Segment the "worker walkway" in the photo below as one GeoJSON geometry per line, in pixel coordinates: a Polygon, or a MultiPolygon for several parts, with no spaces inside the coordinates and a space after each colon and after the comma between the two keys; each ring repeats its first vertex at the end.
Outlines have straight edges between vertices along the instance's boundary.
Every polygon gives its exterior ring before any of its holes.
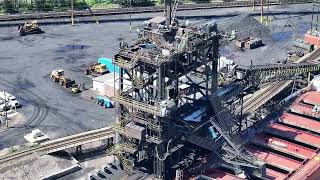
{"type": "Polygon", "coordinates": [[[266,135],[258,134],[258,136],[257,134],[251,143],[259,145],[263,147],[268,147],[275,150],[303,159],[308,159],[312,158],[315,154],[315,150],[313,150],[309,148],[303,146],[287,141],[277,138],[266,135]]]}
{"type": "Polygon", "coordinates": [[[268,126],[265,130],[267,133],[281,137],[286,138],[312,146],[318,148],[320,148],[320,136],[316,135],[306,132],[282,125],[277,123],[274,123],[268,126]]]}
{"type": "MultiPolygon", "coordinates": [[[[204,173],[204,176],[206,176],[213,179],[218,180],[243,180],[243,178],[238,177],[232,174],[230,174],[226,172],[215,169],[211,169],[204,173]]],[[[204,177],[203,179],[205,179],[204,177]]]]}
{"type": "Polygon", "coordinates": [[[287,177],[287,175],[277,171],[270,169],[271,168],[266,168],[266,177],[273,180],[285,180],[287,177]]]}
{"type": "Polygon", "coordinates": [[[308,92],[306,96],[303,98],[303,102],[307,103],[308,104],[320,106],[320,93],[319,93],[315,91],[311,91],[313,92],[308,92]]]}
{"type": "Polygon", "coordinates": [[[306,104],[300,103],[296,103],[294,104],[290,107],[290,111],[295,113],[310,117],[320,119],[320,113],[313,110],[314,108],[314,106],[306,104]]]}
{"type": "Polygon", "coordinates": [[[260,159],[264,161],[268,164],[273,166],[284,170],[290,172],[292,172],[299,168],[301,166],[301,162],[285,157],[274,153],[265,151],[251,147],[247,147],[246,149],[260,159]]]}
{"type": "Polygon", "coordinates": [[[297,115],[289,113],[284,113],[279,119],[279,121],[284,123],[290,125],[301,128],[305,129],[318,133],[320,133],[320,122],[318,121],[307,118],[297,115]]]}
{"type": "Polygon", "coordinates": [[[153,114],[157,116],[161,116],[161,117],[165,114],[162,114],[161,110],[159,105],[154,105],[148,104],[135,100],[131,98],[126,97],[119,94],[117,94],[111,99],[114,101],[125,106],[130,107],[136,108],[142,111],[147,112],[153,114]]]}
{"type": "Polygon", "coordinates": [[[289,179],[290,180],[314,179],[319,178],[320,174],[320,153],[319,153],[301,167],[299,171],[295,172],[289,179]]]}
{"type": "Polygon", "coordinates": [[[53,140],[48,141],[44,141],[46,142],[40,144],[41,147],[40,152],[47,154],[60,151],[86,144],[106,139],[113,138],[115,136],[113,132],[110,127],[106,127],[108,128],[103,128],[86,132],[73,135],[53,140]]]}

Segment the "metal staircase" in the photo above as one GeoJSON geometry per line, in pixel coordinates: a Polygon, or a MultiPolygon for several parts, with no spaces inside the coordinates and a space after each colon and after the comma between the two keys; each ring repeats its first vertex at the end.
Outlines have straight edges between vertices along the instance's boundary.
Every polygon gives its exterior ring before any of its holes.
{"type": "Polygon", "coordinates": [[[119,57],[115,58],[113,63],[116,65],[117,65],[126,69],[131,69],[135,67],[135,66],[139,60],[139,53],[135,53],[133,56],[133,58],[129,61],[125,60],[121,57],[119,57]]]}
{"type": "Polygon", "coordinates": [[[144,80],[140,78],[136,77],[138,76],[133,76],[132,78],[132,82],[134,86],[135,87],[139,89],[142,89],[144,86],[144,80]]]}
{"type": "Polygon", "coordinates": [[[124,116],[120,117],[119,118],[118,122],[115,123],[113,127],[113,130],[121,134],[125,134],[125,127],[128,122],[131,122],[127,119],[129,118],[129,114],[125,114],[124,116]]]}
{"type": "Polygon", "coordinates": [[[116,144],[108,149],[107,150],[107,154],[109,155],[113,155],[117,156],[117,157],[123,166],[124,171],[128,174],[130,174],[133,172],[133,168],[134,166],[131,161],[126,158],[123,151],[125,151],[130,153],[137,151],[137,149],[136,145],[132,143],[127,143],[127,142],[125,143],[120,143],[116,144]]]}
{"type": "Polygon", "coordinates": [[[210,98],[210,102],[212,107],[215,114],[216,115],[209,119],[211,123],[214,127],[225,140],[227,144],[226,146],[223,146],[223,150],[226,152],[222,157],[226,162],[237,165],[256,168],[260,168],[259,161],[256,157],[244,149],[243,143],[239,135],[231,133],[232,127],[235,123],[235,120],[232,119],[229,115],[230,115],[225,108],[223,108],[217,96],[214,96],[210,97],[210,98]]]}
{"type": "Polygon", "coordinates": [[[120,162],[122,163],[124,171],[128,174],[130,174],[128,175],[132,174],[134,165],[127,159],[126,160],[125,156],[122,155],[124,154],[118,154],[117,156],[120,162]]]}
{"type": "Polygon", "coordinates": [[[162,131],[162,130],[161,126],[152,122],[149,122],[147,125],[148,128],[154,130],[158,131],[162,131]]]}

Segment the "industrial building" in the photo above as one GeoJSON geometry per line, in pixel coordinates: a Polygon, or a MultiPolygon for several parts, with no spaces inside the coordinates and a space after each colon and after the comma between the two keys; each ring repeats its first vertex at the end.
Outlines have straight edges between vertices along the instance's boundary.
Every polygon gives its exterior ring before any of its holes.
{"type": "MultiPolygon", "coordinates": [[[[240,16],[240,20],[228,26],[214,21],[191,23],[187,20],[178,18],[179,1],[164,0],[164,14],[152,18],[140,24],[135,38],[119,39],[119,44],[111,45],[115,50],[111,58],[100,58],[92,64],[86,63],[86,58],[91,58],[89,45],[68,45],[52,52],[58,55],[50,66],[62,66],[58,62],[63,60],[71,65],[66,70],[74,82],[70,87],[64,86],[55,92],[49,91],[40,103],[36,101],[29,102],[22,94],[38,98],[37,94],[30,91],[39,85],[30,83],[20,76],[16,78],[18,88],[11,88],[10,83],[4,85],[17,95],[27,107],[31,104],[40,111],[30,115],[40,123],[34,125],[27,119],[25,127],[41,127],[26,134],[24,139],[33,144],[0,156],[0,172],[6,172],[19,161],[27,161],[28,157],[50,155],[60,156],[60,152],[67,151],[73,161],[77,161],[75,166],[51,176],[70,179],[85,178],[92,179],[138,179],[189,180],[212,179],[239,180],[244,179],[273,180],[317,180],[320,175],[320,129],[320,62],[320,34],[318,28],[319,5],[312,2],[312,10],[301,14],[311,15],[310,26],[300,39],[296,39],[287,44],[295,50],[288,52],[286,59],[271,59],[265,53],[276,53],[283,41],[276,41],[277,35],[269,39],[264,36],[267,32],[265,24],[269,24],[269,17],[265,20],[263,9],[263,1],[259,2],[261,7],[260,23],[250,15],[240,16]],[[81,132],[52,137],[53,122],[41,125],[41,115],[54,117],[58,122],[60,118],[71,121],[57,127],[73,131],[74,125],[81,128],[81,132]],[[267,64],[252,60],[256,56],[244,56],[248,63],[237,61],[239,54],[260,54],[260,58],[268,59],[267,64]],[[104,98],[110,104],[102,110],[89,109],[94,103],[100,104],[104,98]],[[84,131],[86,122],[93,126],[99,122],[99,118],[108,119],[108,123],[84,131]],[[81,93],[70,94],[68,88],[80,88],[81,84],[75,86],[77,81],[89,87],[81,89],[81,93]],[[97,155],[84,147],[98,142],[101,146],[93,148],[102,154],[97,155]],[[111,161],[104,159],[102,163],[94,160],[96,156],[108,157],[111,161]],[[235,29],[248,21],[252,26],[235,29]],[[269,43],[274,43],[271,51],[265,52],[269,43]],[[88,163],[99,164],[94,168],[86,167],[88,163]],[[76,72],[86,72],[80,78],[76,72]],[[81,119],[84,114],[88,115],[85,120],[81,119]],[[88,169],[79,172],[81,168],[88,169]],[[62,94],[65,99],[58,97],[62,94]],[[226,57],[227,52],[232,55],[226,57]],[[50,103],[46,104],[46,97],[50,103]]],[[[42,82],[53,82],[47,76],[43,75],[42,82]]],[[[132,10],[127,8],[130,18],[130,33],[132,10]]],[[[60,83],[55,77],[51,73],[52,80],[60,83]]],[[[59,89],[50,83],[49,87],[59,89]]],[[[254,9],[258,5],[253,1],[254,9]]],[[[287,24],[280,28],[289,28],[287,24]]],[[[26,133],[23,129],[17,133],[26,133]]],[[[4,133],[12,131],[5,129],[4,133]]]]}
{"type": "MultiPolygon", "coordinates": [[[[138,167],[151,167],[145,164],[152,164],[155,179],[183,179],[190,175],[189,170],[194,162],[196,156],[201,156],[201,148],[215,152],[217,157],[209,165],[220,164],[221,160],[230,167],[239,178],[254,177],[260,178],[269,177],[280,178],[286,175],[273,173],[274,169],[268,166],[283,163],[289,165],[282,169],[289,174],[297,170],[302,165],[294,160],[290,161],[275,154],[263,151],[247,145],[241,136],[246,136],[240,132],[249,132],[248,126],[244,127],[241,119],[237,121],[230,115],[226,105],[229,100],[235,97],[243,97],[248,88],[254,87],[266,82],[272,82],[282,80],[294,80],[304,74],[318,71],[318,65],[305,63],[299,64],[272,65],[248,67],[237,66],[235,70],[236,80],[223,88],[217,89],[218,74],[219,44],[221,37],[216,24],[207,24],[201,27],[193,27],[183,24],[172,16],[172,6],[170,1],[166,1],[165,7],[166,11],[166,17],[156,17],[146,22],[145,27],[139,31],[139,38],[132,44],[121,41],[119,53],[114,56],[114,64],[120,67],[119,77],[116,81],[119,85],[119,89],[112,99],[117,103],[117,117],[114,130],[117,135],[115,145],[107,152],[118,157],[125,170],[129,175],[138,167]],[[189,117],[196,125],[188,127],[182,121],[188,121],[189,117]],[[235,86],[231,92],[217,93],[223,89],[229,89],[230,85],[235,86]],[[206,138],[211,131],[212,140],[206,138]],[[188,81],[180,81],[183,76],[188,81]],[[192,112],[186,109],[192,107],[192,112]],[[196,155],[189,154],[193,151],[196,155]]],[[[244,42],[243,47],[250,49],[254,48],[249,42],[260,43],[254,47],[261,46],[262,41],[250,38],[244,42]]],[[[242,105],[239,118],[244,115],[242,105]]],[[[198,165],[197,169],[204,165],[198,165]]],[[[197,173],[196,169],[193,173],[197,173]]]]}

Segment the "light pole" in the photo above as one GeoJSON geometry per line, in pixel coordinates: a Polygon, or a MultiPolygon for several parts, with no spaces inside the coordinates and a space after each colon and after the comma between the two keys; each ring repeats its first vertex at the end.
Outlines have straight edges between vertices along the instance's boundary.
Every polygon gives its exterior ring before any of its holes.
{"type": "Polygon", "coordinates": [[[74,26],[74,0],[71,0],[71,12],[72,10],[71,14],[71,18],[72,26],[74,26]]]}
{"type": "Polygon", "coordinates": [[[129,0],[130,16],[129,14],[130,18],[130,23],[129,21],[130,27],[130,33],[132,29],[132,0],[129,0]]]}
{"type": "Polygon", "coordinates": [[[260,2],[261,6],[261,10],[260,14],[261,12],[260,22],[263,23],[263,16],[264,12],[263,7],[263,2],[265,1],[261,0],[260,2]]]}
{"type": "Polygon", "coordinates": [[[3,91],[4,95],[5,107],[4,106],[5,114],[5,115],[4,119],[5,118],[6,127],[9,127],[8,119],[7,114],[8,101],[7,100],[5,91],[3,91]]]}

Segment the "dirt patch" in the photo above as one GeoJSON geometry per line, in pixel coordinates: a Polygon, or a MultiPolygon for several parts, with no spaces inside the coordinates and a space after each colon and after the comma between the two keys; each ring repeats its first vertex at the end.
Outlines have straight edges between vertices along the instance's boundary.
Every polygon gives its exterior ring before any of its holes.
{"type": "Polygon", "coordinates": [[[1,133],[9,129],[10,128],[17,128],[21,126],[26,122],[27,122],[27,119],[25,115],[19,112],[13,112],[8,115],[9,120],[8,124],[9,122],[9,128],[6,127],[5,124],[1,125],[0,128],[0,133],[1,133]]]}
{"type": "Polygon", "coordinates": [[[72,161],[71,159],[56,157],[48,155],[45,155],[40,157],[34,156],[33,158],[20,163],[10,168],[3,170],[0,171],[0,179],[20,179],[29,180],[40,179],[49,175],[60,172],[74,165],[75,165],[72,161]]]}

